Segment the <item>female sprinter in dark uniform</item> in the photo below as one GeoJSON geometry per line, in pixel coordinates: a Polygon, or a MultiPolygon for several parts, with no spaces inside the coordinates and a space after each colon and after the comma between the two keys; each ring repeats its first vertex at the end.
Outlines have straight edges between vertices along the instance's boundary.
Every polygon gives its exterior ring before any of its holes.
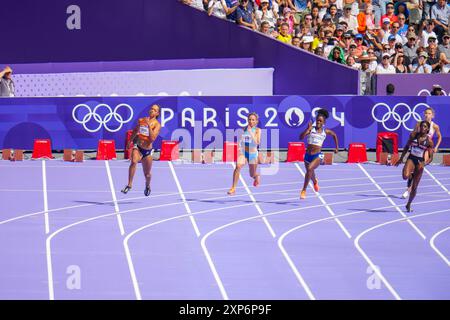
{"type": "Polygon", "coordinates": [[[313,182],[314,189],[317,193],[319,190],[318,180],[315,174],[315,170],[320,164],[324,157],[321,151],[322,145],[327,135],[333,136],[336,147],[334,151],[336,154],[338,151],[338,141],[337,136],[334,131],[324,128],[326,120],[329,116],[328,110],[320,109],[317,112],[315,127],[310,120],[307,128],[300,135],[300,140],[304,139],[305,136],[309,136],[307,140],[308,144],[304,160],[306,171],[303,188],[300,194],[301,199],[306,199],[306,190],[311,178],[313,182]]]}
{"type": "MultiPolygon", "coordinates": [[[[430,129],[428,135],[432,140],[434,135],[436,132],[437,140],[437,141],[434,148],[434,153],[437,153],[442,140],[442,136],[441,134],[439,125],[436,124],[433,120],[435,116],[435,112],[433,108],[429,107],[424,111],[424,120],[430,123],[430,129]]],[[[402,196],[405,200],[409,195],[411,191],[412,182],[413,178],[413,175],[408,179],[407,184],[407,189],[403,194],[402,196]]],[[[420,130],[420,120],[416,125],[413,131],[414,133],[418,133],[420,130]]],[[[425,156],[425,161],[429,160],[427,159],[428,153],[426,153],[425,156]]]]}
{"type": "Polygon", "coordinates": [[[411,212],[411,204],[417,193],[417,188],[421,178],[425,165],[431,162],[433,158],[433,142],[431,138],[428,134],[431,126],[428,121],[421,121],[419,127],[419,132],[412,132],[406,145],[404,148],[400,158],[395,165],[397,166],[402,163],[405,155],[409,151],[410,153],[404,166],[402,175],[404,180],[406,180],[413,176],[411,190],[406,207],[407,212],[411,212]],[[425,162],[425,155],[428,151],[428,160],[425,162]]]}
{"type": "Polygon", "coordinates": [[[150,188],[151,175],[152,159],[152,154],[153,152],[152,145],[158,136],[161,128],[161,126],[157,119],[160,113],[160,107],[154,103],[149,110],[149,117],[141,118],[138,120],[138,124],[134,129],[130,140],[127,144],[126,148],[129,149],[130,142],[133,141],[134,145],[131,156],[131,161],[129,169],[128,184],[120,191],[125,194],[131,189],[136,168],[138,162],[141,161],[144,174],[146,181],[144,193],[148,197],[151,191],[150,188]]]}
{"type": "Polygon", "coordinates": [[[260,142],[261,134],[261,130],[257,126],[259,119],[256,113],[253,112],[248,115],[248,126],[245,128],[239,144],[239,154],[236,167],[233,173],[233,183],[231,188],[228,192],[229,196],[235,193],[235,189],[238,182],[241,168],[245,165],[246,161],[249,166],[250,175],[254,180],[253,186],[258,186],[260,182],[260,177],[257,173],[258,155],[258,146],[260,142]]]}

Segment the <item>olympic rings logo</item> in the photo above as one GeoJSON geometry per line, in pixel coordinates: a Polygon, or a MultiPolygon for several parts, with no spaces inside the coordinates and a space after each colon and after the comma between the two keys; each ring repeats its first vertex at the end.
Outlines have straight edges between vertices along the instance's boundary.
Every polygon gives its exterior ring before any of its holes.
{"type": "Polygon", "coordinates": [[[416,112],[416,109],[421,106],[429,107],[429,105],[425,103],[417,103],[412,110],[409,105],[405,103],[399,103],[394,106],[391,111],[390,106],[385,103],[380,102],[374,105],[372,109],[372,116],[374,120],[382,124],[385,130],[390,131],[395,131],[399,129],[403,125],[404,128],[409,131],[413,131],[414,128],[409,128],[407,125],[408,120],[412,117],[417,121],[422,121],[420,114],[416,112]],[[384,107],[388,110],[380,119],[375,116],[375,111],[379,107],[384,107]],[[408,111],[402,116],[397,112],[397,108],[401,106],[406,107],[408,111]],[[391,118],[397,122],[396,126],[393,128],[387,126],[386,122],[390,120],[391,118]]]}
{"type": "Polygon", "coordinates": [[[98,132],[102,127],[110,132],[116,132],[121,130],[124,124],[130,122],[133,117],[133,110],[131,106],[127,104],[123,103],[118,105],[113,109],[108,105],[103,103],[97,105],[93,110],[86,104],[79,104],[73,108],[72,112],[72,116],[75,122],[82,124],[85,130],[91,133],[98,132]],[[125,107],[129,109],[130,115],[125,121],[122,116],[117,112],[120,107],[125,107]],[[82,119],[78,119],[76,112],[79,108],[84,107],[88,112],[82,119]],[[87,123],[93,119],[99,124],[96,128],[92,129],[88,128],[87,123]],[[105,107],[109,111],[103,118],[97,111],[100,107],[105,107]],[[113,116],[115,121],[119,123],[118,127],[114,129],[110,128],[108,124],[113,118],[113,116]]]}

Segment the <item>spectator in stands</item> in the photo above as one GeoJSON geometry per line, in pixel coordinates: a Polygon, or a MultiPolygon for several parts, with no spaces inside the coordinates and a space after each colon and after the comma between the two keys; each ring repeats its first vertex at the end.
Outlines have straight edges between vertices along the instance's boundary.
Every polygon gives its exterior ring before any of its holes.
{"type": "Polygon", "coordinates": [[[320,26],[321,22],[321,18],[319,16],[319,9],[317,6],[313,5],[311,10],[312,20],[312,25],[317,31],[320,26]]]}
{"type": "Polygon", "coordinates": [[[326,13],[323,17],[321,26],[322,28],[326,28],[332,31],[333,32],[335,31],[336,27],[333,23],[330,14],[326,13]]]}
{"type": "Polygon", "coordinates": [[[14,97],[15,95],[15,87],[14,82],[12,79],[12,69],[8,66],[6,66],[0,73],[0,97],[14,97]]]}
{"type": "Polygon", "coordinates": [[[404,14],[402,13],[401,12],[398,16],[399,29],[397,33],[402,37],[402,41],[404,45],[406,43],[405,39],[407,32],[408,34],[408,29],[409,27],[407,23],[406,25],[406,18],[404,14]]]}
{"type": "Polygon", "coordinates": [[[279,5],[279,12],[284,12],[284,9],[287,8],[292,9],[290,10],[296,11],[296,7],[294,5],[292,0],[277,0],[277,1],[279,5]]]}
{"type": "Polygon", "coordinates": [[[394,95],[395,91],[395,86],[391,83],[389,83],[386,87],[386,95],[390,96],[393,95],[394,95]]]}
{"type": "Polygon", "coordinates": [[[403,44],[403,40],[401,36],[398,33],[398,31],[400,27],[398,22],[393,22],[391,28],[390,33],[386,33],[383,38],[382,43],[389,43],[390,41],[394,41],[394,43],[399,43],[403,44]]]}
{"type": "Polygon", "coordinates": [[[292,40],[291,44],[295,47],[296,47],[300,48],[301,46],[301,39],[298,37],[293,37],[292,40]]]}
{"type": "Polygon", "coordinates": [[[351,7],[351,15],[356,17],[358,13],[359,1],[360,0],[343,0],[344,7],[344,11],[345,11],[345,7],[346,5],[350,5],[351,7]]]}
{"type": "Polygon", "coordinates": [[[345,21],[347,24],[348,25],[347,30],[349,30],[356,34],[358,29],[358,22],[356,17],[352,15],[351,16],[352,6],[351,4],[348,4],[344,6],[344,13],[342,17],[341,16],[340,21],[345,21]]]}
{"type": "Polygon", "coordinates": [[[428,58],[428,54],[424,51],[419,53],[417,63],[412,66],[412,72],[415,73],[427,73],[427,74],[432,72],[432,67],[428,64],[426,62],[428,58]]]}
{"type": "Polygon", "coordinates": [[[317,47],[314,51],[314,52],[317,56],[324,57],[325,57],[324,50],[325,49],[321,46],[317,47]]]}
{"type": "Polygon", "coordinates": [[[289,44],[292,42],[292,37],[289,33],[289,26],[288,24],[284,22],[281,26],[280,29],[280,33],[276,39],[280,41],[289,44]]]}
{"type": "MultiPolygon", "coordinates": [[[[343,0],[329,0],[330,6],[330,12],[331,10],[331,6],[336,6],[338,19],[343,13],[343,7],[344,5],[343,0]]],[[[338,23],[338,21],[335,21],[335,23],[338,23]]]]}
{"type": "Polygon", "coordinates": [[[396,74],[395,67],[390,64],[390,60],[391,56],[389,53],[383,53],[381,63],[377,66],[376,73],[377,74],[396,74]]]}
{"type": "Polygon", "coordinates": [[[355,41],[356,45],[355,54],[356,57],[360,57],[362,54],[362,53],[367,51],[367,47],[364,44],[364,39],[362,34],[357,34],[355,37],[355,41]]]}
{"type": "Polygon", "coordinates": [[[237,24],[251,29],[255,30],[257,29],[256,24],[255,18],[252,10],[249,6],[249,0],[240,0],[240,4],[237,10],[237,16],[236,20],[237,24]]]}
{"type": "Polygon", "coordinates": [[[381,16],[382,12],[381,7],[381,0],[372,0],[372,4],[373,10],[374,15],[375,25],[379,26],[380,24],[381,16]]]}
{"type": "Polygon", "coordinates": [[[293,1],[295,8],[295,10],[299,13],[300,13],[296,18],[297,18],[299,22],[301,19],[301,13],[302,13],[311,9],[312,4],[312,0],[295,0],[293,1]]]}
{"type": "Polygon", "coordinates": [[[329,60],[334,61],[341,64],[346,64],[345,59],[345,55],[343,49],[337,46],[333,48],[328,57],[329,60]]]}
{"type": "Polygon", "coordinates": [[[284,23],[284,19],[282,17],[278,17],[280,18],[277,18],[276,27],[275,25],[275,30],[278,34],[277,33],[277,37],[281,29],[281,25],[284,23]]]}
{"type": "Polygon", "coordinates": [[[266,22],[269,24],[269,28],[273,30],[275,29],[276,21],[278,17],[278,13],[273,9],[275,8],[270,9],[269,6],[269,0],[261,0],[261,4],[259,8],[256,12],[256,21],[258,26],[261,26],[262,22],[266,22]]]}
{"type": "Polygon", "coordinates": [[[310,14],[306,14],[304,17],[304,24],[303,22],[304,31],[303,35],[310,34],[308,35],[313,35],[315,34],[317,29],[312,25],[313,19],[312,15],[310,14]]]}
{"type": "Polygon", "coordinates": [[[295,22],[293,13],[291,9],[287,7],[285,7],[283,13],[284,22],[288,24],[289,26],[289,34],[292,35],[294,31],[294,29],[296,22],[295,22]]]}
{"type": "Polygon", "coordinates": [[[439,42],[442,42],[442,37],[445,32],[448,32],[450,11],[449,7],[446,2],[448,1],[444,0],[438,0],[436,4],[431,8],[431,18],[433,21],[435,26],[434,30],[437,35],[439,42]]]}
{"type": "Polygon", "coordinates": [[[316,6],[317,6],[319,10],[319,18],[322,19],[327,12],[328,6],[329,8],[329,4],[328,0],[314,0],[315,7],[316,6]]]}
{"type": "MultiPolygon", "coordinates": [[[[432,70],[432,73],[440,73],[441,71],[441,67],[443,66],[443,62],[440,58],[440,56],[437,51],[437,47],[436,43],[429,43],[429,45],[427,48],[428,57],[426,61],[427,64],[431,66],[432,70]]],[[[434,39],[430,37],[429,41],[434,39]]]]}
{"type": "Polygon", "coordinates": [[[410,13],[409,18],[409,24],[412,25],[418,25],[420,22],[422,18],[423,12],[423,7],[422,0],[409,0],[408,6],[409,8],[410,13]]]}
{"type": "MultiPolygon", "coordinates": [[[[378,64],[377,61],[377,57],[376,57],[374,48],[370,47],[367,51],[367,54],[369,58],[369,70],[373,73],[375,72],[378,64]]],[[[359,58],[362,59],[362,58],[363,57],[359,58]]]]}
{"type": "Polygon", "coordinates": [[[450,36],[448,33],[444,33],[442,39],[443,39],[441,44],[438,47],[440,53],[445,55],[446,59],[449,60],[450,60],[450,45],[449,47],[450,40],[450,36]]]}
{"type": "Polygon", "coordinates": [[[431,12],[432,6],[436,4],[436,0],[422,0],[423,10],[423,18],[424,20],[428,20],[431,19],[431,12]]]}
{"type": "MultiPolygon", "coordinates": [[[[388,37],[388,41],[387,45],[389,46],[389,51],[388,51],[391,55],[395,54],[395,49],[396,41],[395,36],[391,35],[388,37]]],[[[384,43],[383,47],[385,45],[384,43]]]]}
{"type": "Polygon", "coordinates": [[[398,17],[396,18],[399,18],[399,15],[402,14],[405,16],[405,19],[408,19],[409,15],[409,11],[405,2],[397,1],[396,2],[394,1],[395,2],[394,7],[394,15],[398,17]]]}
{"type": "Polygon", "coordinates": [[[334,25],[337,25],[341,16],[338,12],[337,6],[334,4],[330,4],[329,11],[330,17],[331,15],[331,20],[334,25]]]}
{"type": "Polygon", "coordinates": [[[181,0],[182,3],[189,5],[196,8],[200,10],[204,10],[207,8],[209,0],[181,0]]]}
{"type": "Polygon", "coordinates": [[[433,96],[444,96],[444,93],[441,86],[438,84],[435,85],[434,84],[432,90],[430,94],[433,96]]]}
{"type": "Polygon", "coordinates": [[[406,58],[409,62],[410,65],[414,59],[418,57],[416,52],[418,48],[417,44],[416,43],[416,37],[415,33],[408,33],[406,37],[408,41],[407,42],[403,47],[403,51],[406,58]]]}
{"type": "Polygon", "coordinates": [[[228,9],[227,12],[227,19],[231,21],[236,22],[237,16],[237,9],[239,6],[239,0],[225,0],[228,9]]]}
{"type": "Polygon", "coordinates": [[[434,36],[437,40],[437,36],[436,34],[433,30],[434,28],[434,24],[433,20],[427,20],[429,21],[424,21],[419,31],[419,36],[421,39],[420,45],[426,48],[427,46],[428,48],[428,39],[430,36],[434,36]]]}
{"type": "Polygon", "coordinates": [[[335,39],[340,42],[343,41],[344,29],[345,28],[341,25],[337,25],[337,27],[334,34],[335,39]]]}
{"type": "Polygon", "coordinates": [[[312,45],[313,39],[313,37],[311,36],[304,36],[301,40],[301,47],[302,49],[310,52],[313,53],[312,45]]]}
{"type": "Polygon", "coordinates": [[[390,2],[386,4],[386,14],[384,15],[382,15],[381,20],[383,21],[384,18],[389,18],[391,24],[398,21],[398,19],[396,15],[394,13],[394,4],[391,2],[390,2]]]}
{"type": "Polygon", "coordinates": [[[361,70],[360,77],[360,81],[361,95],[370,95],[372,91],[371,90],[371,77],[373,73],[373,72],[370,68],[370,63],[377,59],[374,57],[370,57],[367,52],[364,52],[359,59],[360,65],[361,65],[360,72],[361,70]]]}
{"type": "Polygon", "coordinates": [[[358,26],[357,31],[361,34],[365,34],[367,29],[368,30],[373,30],[375,27],[375,20],[373,12],[373,8],[372,5],[366,5],[365,10],[360,12],[357,16],[358,26]]]}
{"type": "Polygon", "coordinates": [[[334,37],[328,37],[325,44],[320,45],[323,49],[323,56],[327,57],[333,49],[333,48],[339,44],[334,37]]]}
{"type": "Polygon", "coordinates": [[[345,32],[343,35],[343,39],[339,44],[339,46],[347,51],[348,51],[350,44],[353,41],[351,32],[345,32]]]}
{"type": "Polygon", "coordinates": [[[361,68],[361,65],[355,61],[355,57],[351,55],[348,55],[346,61],[346,63],[348,66],[358,70],[361,68]]]}
{"type": "Polygon", "coordinates": [[[314,39],[312,43],[312,50],[315,50],[319,45],[323,45],[323,44],[325,40],[325,32],[324,28],[320,28],[320,31],[319,29],[318,34],[314,39]]]}
{"type": "Polygon", "coordinates": [[[344,20],[341,19],[342,15],[339,19],[338,26],[342,26],[345,34],[345,32],[348,32],[348,23],[344,20]]]}
{"type": "Polygon", "coordinates": [[[403,53],[400,53],[400,52],[395,55],[394,56],[394,62],[393,64],[395,68],[396,73],[408,73],[408,68],[406,64],[405,63],[405,59],[403,53]]]}
{"type": "Polygon", "coordinates": [[[265,21],[261,23],[260,29],[259,31],[264,34],[271,37],[276,38],[278,36],[278,32],[274,30],[271,30],[269,23],[266,21],[265,21]]]}
{"type": "Polygon", "coordinates": [[[227,8],[227,6],[225,0],[209,0],[208,7],[208,14],[209,16],[213,15],[219,18],[226,19],[228,6],[227,8]]]}
{"type": "Polygon", "coordinates": [[[369,46],[373,46],[377,51],[382,50],[382,46],[381,42],[378,38],[378,36],[380,33],[380,27],[376,27],[376,29],[372,30],[367,30],[364,38],[369,46]]]}
{"type": "Polygon", "coordinates": [[[378,39],[381,44],[386,34],[390,34],[391,30],[391,23],[389,19],[389,18],[384,17],[386,18],[382,18],[381,29],[378,30],[377,39],[378,39]]]}

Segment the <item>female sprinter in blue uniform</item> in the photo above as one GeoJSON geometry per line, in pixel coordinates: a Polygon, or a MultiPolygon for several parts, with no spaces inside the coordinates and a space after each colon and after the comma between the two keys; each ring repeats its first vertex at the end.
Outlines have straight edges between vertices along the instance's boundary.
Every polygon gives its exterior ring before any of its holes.
{"type": "Polygon", "coordinates": [[[258,155],[258,146],[260,142],[261,134],[261,130],[257,126],[259,119],[256,113],[253,112],[248,115],[248,126],[245,128],[239,144],[239,155],[236,167],[233,173],[233,183],[231,188],[228,192],[229,196],[235,193],[235,189],[238,182],[241,168],[245,165],[245,162],[248,162],[250,175],[254,180],[253,184],[255,187],[259,185],[260,181],[260,177],[257,173],[258,155]]]}
{"type": "MultiPolygon", "coordinates": [[[[435,133],[437,137],[437,141],[434,148],[434,153],[437,153],[442,140],[442,136],[440,130],[440,128],[433,120],[435,116],[435,112],[433,108],[429,107],[424,111],[424,120],[430,123],[430,129],[428,135],[432,140],[435,133]]],[[[408,179],[407,184],[407,189],[403,194],[402,196],[405,200],[409,195],[411,191],[412,182],[413,178],[413,175],[408,179]]],[[[413,132],[418,133],[420,130],[420,121],[417,123],[413,132]]],[[[426,152],[424,160],[427,161],[427,156],[428,154],[426,152]]]]}
{"type": "Polygon", "coordinates": [[[425,166],[431,162],[433,158],[433,147],[434,145],[429,133],[431,125],[428,121],[421,121],[420,123],[418,132],[412,132],[406,145],[403,150],[401,156],[395,165],[397,166],[402,163],[405,155],[409,151],[410,153],[404,166],[402,174],[404,180],[410,179],[412,176],[412,183],[411,190],[406,207],[407,212],[411,212],[411,204],[416,195],[418,186],[425,166]],[[428,153],[428,160],[425,162],[425,154],[428,153]]]}
{"type": "Polygon", "coordinates": [[[160,113],[160,107],[156,104],[151,106],[149,113],[149,117],[140,118],[137,125],[134,129],[129,142],[127,143],[126,148],[128,150],[132,140],[134,145],[131,155],[131,162],[129,167],[128,184],[120,191],[125,194],[132,188],[133,179],[135,174],[137,163],[141,161],[144,174],[146,181],[144,192],[145,196],[149,196],[151,192],[150,188],[152,161],[152,156],[153,150],[152,145],[158,136],[161,128],[161,126],[157,119],[160,113]]]}
{"type": "Polygon", "coordinates": [[[303,188],[300,194],[301,199],[306,199],[306,190],[311,178],[313,182],[314,189],[317,193],[319,190],[318,180],[315,174],[315,170],[320,164],[324,157],[321,151],[322,145],[327,135],[333,136],[336,147],[334,151],[336,154],[338,151],[338,138],[334,131],[327,129],[324,127],[326,120],[329,116],[328,110],[320,109],[317,112],[315,127],[310,120],[307,128],[300,135],[300,140],[301,140],[308,136],[307,141],[308,144],[304,160],[306,171],[303,188]]]}

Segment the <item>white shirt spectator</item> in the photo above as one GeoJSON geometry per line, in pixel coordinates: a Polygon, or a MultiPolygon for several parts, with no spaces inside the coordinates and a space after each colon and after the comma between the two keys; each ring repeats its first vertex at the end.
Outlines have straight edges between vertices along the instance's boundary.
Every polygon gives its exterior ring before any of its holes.
{"type": "Polygon", "coordinates": [[[418,66],[418,64],[414,64],[412,67],[412,72],[415,73],[417,68],[419,68],[419,71],[418,69],[417,73],[431,73],[432,71],[432,69],[431,65],[427,64],[425,64],[422,66],[418,66]],[[426,69],[426,72],[425,71],[426,69]]]}
{"type": "Polygon", "coordinates": [[[333,0],[335,1],[330,0],[329,3],[330,5],[335,4],[337,9],[339,10],[343,10],[344,4],[343,5],[343,0],[333,0]]]}
{"type": "Polygon", "coordinates": [[[381,63],[377,66],[376,70],[376,74],[394,74],[396,73],[395,68],[394,66],[389,64],[386,69],[381,63]]]}
{"type": "Polygon", "coordinates": [[[369,64],[369,68],[370,72],[375,72],[377,68],[378,65],[376,61],[371,61],[369,64]]]}
{"type": "Polygon", "coordinates": [[[260,26],[262,22],[267,21],[269,24],[271,29],[275,28],[275,26],[277,19],[273,11],[274,10],[268,9],[266,12],[264,18],[263,17],[263,11],[258,9],[256,12],[256,17],[257,25],[260,26]]]}
{"type": "Polygon", "coordinates": [[[224,7],[225,9],[226,5],[225,0],[210,0],[209,4],[208,5],[208,11],[209,13],[211,9],[212,10],[210,14],[223,19],[226,19],[226,13],[224,7]]]}
{"type": "Polygon", "coordinates": [[[428,48],[428,38],[431,36],[435,36],[433,37],[437,38],[437,36],[435,32],[433,31],[430,33],[427,32],[427,30],[423,30],[422,33],[422,37],[420,43],[420,45],[426,48],[427,46],[428,48]]]}
{"type": "Polygon", "coordinates": [[[339,23],[340,21],[344,21],[346,22],[348,26],[347,30],[350,30],[354,32],[355,33],[357,33],[358,26],[358,22],[356,17],[352,15],[350,15],[349,18],[347,18],[344,16],[343,15],[340,19],[339,17],[339,23]]]}
{"type": "Polygon", "coordinates": [[[188,0],[188,4],[193,7],[198,9],[204,11],[203,0],[188,0]]]}

